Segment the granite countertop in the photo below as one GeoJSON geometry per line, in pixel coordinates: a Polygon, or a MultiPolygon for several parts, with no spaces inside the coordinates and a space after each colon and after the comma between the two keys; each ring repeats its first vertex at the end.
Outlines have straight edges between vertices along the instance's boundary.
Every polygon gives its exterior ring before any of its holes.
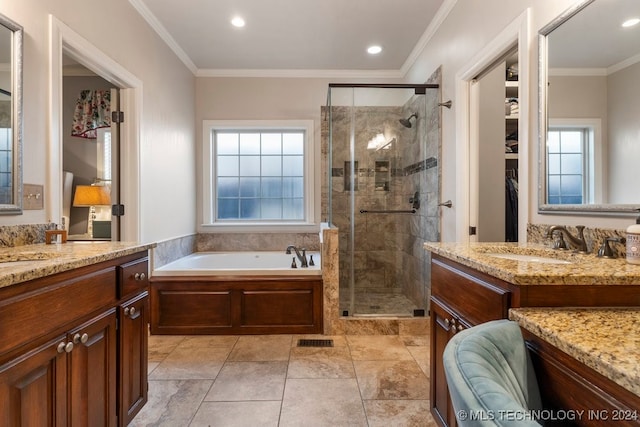
{"type": "Polygon", "coordinates": [[[640,397],[640,309],[636,308],[581,309],[571,308],[564,309],[538,308],[519,308],[510,310],[509,318],[518,322],[521,327],[532,333],[640,397]]]}
{"type": "Polygon", "coordinates": [[[129,242],[68,242],[63,244],[37,244],[12,247],[0,248],[0,288],[65,271],[117,258],[152,248],[156,244],[144,244],[129,242]]]}
{"type": "Polygon", "coordinates": [[[640,285],[640,265],[629,264],[622,258],[611,259],[599,258],[594,254],[578,254],[571,251],[556,250],[537,244],[507,243],[457,243],[425,242],[424,248],[434,253],[508,282],[518,285],[591,285],[595,284],[604,285],[640,285]],[[555,264],[498,258],[489,254],[504,254],[531,255],[565,261],[565,264],[555,264]]]}

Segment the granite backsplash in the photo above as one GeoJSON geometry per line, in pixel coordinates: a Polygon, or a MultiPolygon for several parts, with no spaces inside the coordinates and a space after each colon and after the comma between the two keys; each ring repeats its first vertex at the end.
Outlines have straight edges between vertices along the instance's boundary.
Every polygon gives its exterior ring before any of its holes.
{"type": "Polygon", "coordinates": [[[0,226],[0,247],[13,247],[33,244],[44,243],[45,241],[45,231],[56,229],[57,225],[53,223],[48,223],[46,224],[28,224],[22,225],[0,226]]]}
{"type": "MultiPolygon", "coordinates": [[[[583,232],[590,253],[597,253],[604,240],[611,237],[624,238],[626,233],[625,230],[598,228],[590,228],[586,227],[583,232]]],[[[551,247],[553,242],[552,239],[547,237],[547,231],[551,225],[547,224],[533,224],[529,223],[527,226],[527,241],[530,243],[536,243],[551,247]]],[[[624,244],[611,242],[610,246],[616,256],[625,258],[626,248],[624,244]]],[[[572,235],[577,236],[577,230],[575,226],[565,226],[572,235]]]]}

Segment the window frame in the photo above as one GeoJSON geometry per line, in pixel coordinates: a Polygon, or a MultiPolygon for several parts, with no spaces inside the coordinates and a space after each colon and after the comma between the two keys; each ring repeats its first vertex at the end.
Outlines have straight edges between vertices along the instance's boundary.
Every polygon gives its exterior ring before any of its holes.
{"type": "Polygon", "coordinates": [[[317,154],[314,139],[314,120],[203,120],[202,169],[202,220],[198,231],[205,232],[305,232],[318,230],[317,215],[319,202],[316,198],[315,184],[316,180],[316,161],[317,154]],[[259,131],[274,132],[291,130],[303,132],[305,140],[304,149],[304,215],[302,220],[217,220],[215,210],[215,204],[217,199],[215,150],[213,135],[215,131],[232,131],[245,132],[259,131]]]}
{"type": "MultiPolygon", "coordinates": [[[[606,198],[606,186],[602,183],[606,174],[606,152],[603,146],[602,139],[602,123],[600,119],[594,118],[555,118],[549,120],[548,131],[567,130],[581,130],[585,133],[583,144],[583,204],[588,204],[599,203],[606,198]]],[[[545,168],[545,179],[548,193],[548,181],[549,175],[548,164],[545,168]]],[[[563,204],[555,204],[555,206],[563,206],[563,204]]],[[[547,150],[545,149],[546,156],[548,156],[547,150]]],[[[545,164],[547,160],[545,157],[545,164]]]]}

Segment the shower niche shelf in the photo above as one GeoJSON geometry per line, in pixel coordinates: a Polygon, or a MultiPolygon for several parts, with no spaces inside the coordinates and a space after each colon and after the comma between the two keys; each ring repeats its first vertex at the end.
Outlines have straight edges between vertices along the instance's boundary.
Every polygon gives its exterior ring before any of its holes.
{"type": "Polygon", "coordinates": [[[390,191],[390,164],[388,160],[380,160],[375,162],[374,171],[375,175],[375,179],[374,186],[375,191],[390,191]]]}

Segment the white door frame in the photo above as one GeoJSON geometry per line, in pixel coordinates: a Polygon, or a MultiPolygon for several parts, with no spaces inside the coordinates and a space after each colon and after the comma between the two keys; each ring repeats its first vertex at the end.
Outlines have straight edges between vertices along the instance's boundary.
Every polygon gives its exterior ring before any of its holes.
{"type": "Polygon", "coordinates": [[[529,119],[529,77],[531,44],[530,25],[530,9],[528,8],[511,23],[456,74],[456,98],[458,106],[456,110],[456,169],[457,173],[456,190],[456,242],[470,242],[469,226],[474,224],[478,208],[471,195],[471,180],[474,176],[470,170],[477,170],[477,129],[472,129],[473,117],[478,115],[477,104],[471,105],[471,85],[474,78],[481,72],[505,54],[516,44],[518,49],[519,85],[519,101],[520,117],[518,133],[519,142],[518,177],[518,185],[521,191],[518,203],[518,229],[519,241],[525,242],[529,208],[529,119]]]}
{"type": "Polygon", "coordinates": [[[142,81],[55,17],[49,14],[50,46],[49,75],[50,79],[49,90],[49,167],[47,185],[47,217],[50,222],[59,223],[62,215],[62,160],[63,156],[62,131],[62,58],[64,54],[75,60],[95,73],[121,89],[121,108],[124,112],[125,119],[121,126],[121,152],[127,154],[121,157],[121,191],[120,198],[125,207],[125,214],[121,220],[121,241],[141,241],[140,217],[141,213],[139,200],[140,178],[140,121],[142,108],[142,81]]]}

